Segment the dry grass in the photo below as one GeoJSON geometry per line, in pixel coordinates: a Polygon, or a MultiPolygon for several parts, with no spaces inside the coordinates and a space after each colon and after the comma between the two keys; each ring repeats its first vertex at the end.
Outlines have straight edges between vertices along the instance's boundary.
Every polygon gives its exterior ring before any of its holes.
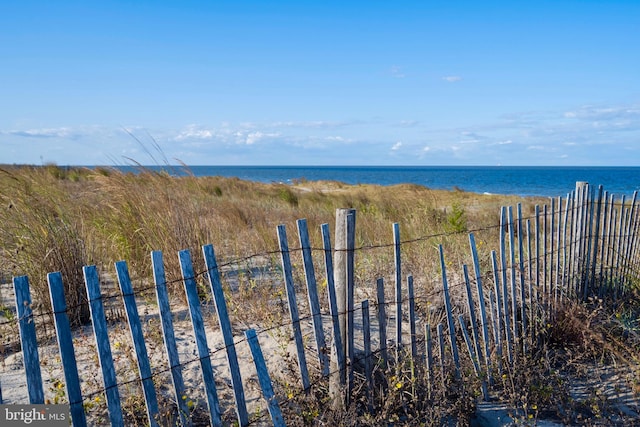
{"type": "MultiPolygon", "coordinates": [[[[69,169],[50,167],[0,167],[0,278],[15,275],[29,275],[33,297],[41,312],[50,310],[46,273],[62,271],[68,305],[79,308],[71,318],[78,325],[88,320],[81,266],[95,263],[109,277],[115,261],[126,259],[136,288],[147,287],[152,276],[149,251],[163,250],[166,272],[175,298],[184,298],[177,251],[190,248],[197,273],[204,270],[200,256],[195,256],[203,244],[212,243],[224,274],[225,294],[234,325],[271,327],[285,324],[287,313],[282,285],[273,279],[280,276],[276,227],[281,223],[287,225],[290,249],[298,248],[296,219],[307,218],[312,248],[321,249],[320,225],[328,222],[333,230],[336,208],[357,209],[356,246],[356,276],[359,297],[375,299],[375,281],[379,276],[393,282],[394,255],[392,223],[399,222],[402,244],[403,275],[414,275],[417,295],[435,295],[434,290],[442,287],[437,245],[443,244],[453,300],[463,312],[465,298],[460,273],[462,263],[470,264],[468,232],[473,230],[478,246],[483,275],[491,270],[487,247],[496,248],[499,237],[500,207],[521,203],[524,217],[532,217],[535,205],[549,200],[435,190],[408,184],[385,187],[373,185],[348,185],[337,182],[297,182],[293,185],[251,183],[234,178],[184,176],[175,177],[142,169],[136,174],[124,174],[112,169],[69,169]]],[[[519,368],[505,376],[500,393],[528,421],[537,419],[545,411],[568,422],[580,422],[578,417],[589,412],[571,401],[563,374],[572,369],[609,358],[635,363],[640,343],[640,327],[637,323],[640,299],[634,294],[618,306],[566,305],[530,353],[519,360],[519,368]]],[[[427,380],[425,371],[413,375],[408,367],[395,375],[387,394],[375,389],[374,398],[379,411],[375,416],[367,412],[367,402],[359,399],[345,411],[331,411],[327,405],[328,391],[317,387],[311,395],[281,399],[289,424],[379,425],[385,423],[433,425],[468,419],[473,410],[479,383],[470,366],[463,366],[463,379],[441,378],[427,380]]],[[[417,300],[417,313],[432,325],[442,321],[441,301],[417,300]]],[[[322,250],[313,250],[321,301],[326,301],[322,250]]],[[[297,284],[303,283],[300,252],[291,251],[297,284]]],[[[288,397],[289,377],[275,378],[279,395],[288,397]]],[[[130,401],[127,407],[139,409],[140,401],[130,401]]],[[[599,404],[600,416],[606,415],[606,408],[599,404]]],[[[303,311],[307,311],[305,300],[299,299],[303,311]]]]}
{"type": "MultiPolygon", "coordinates": [[[[67,285],[68,304],[72,307],[81,303],[84,290],[81,269],[83,265],[96,264],[105,271],[112,271],[114,261],[126,259],[133,277],[151,278],[150,250],[164,250],[168,281],[181,278],[176,252],[183,249],[190,249],[196,254],[202,244],[213,243],[221,264],[256,254],[266,254],[278,250],[276,230],[277,224],[285,224],[289,230],[290,248],[296,248],[296,219],[307,218],[313,247],[321,247],[320,224],[334,222],[336,208],[350,207],[358,210],[356,246],[366,248],[357,257],[359,281],[374,284],[375,278],[389,274],[393,264],[392,223],[399,222],[402,241],[420,240],[403,246],[404,272],[422,278],[422,286],[431,287],[428,277],[438,281],[436,244],[443,243],[451,263],[467,262],[468,242],[465,230],[477,230],[478,240],[496,241],[499,206],[523,202],[525,212],[532,212],[532,205],[540,200],[452,191],[438,191],[414,185],[399,185],[388,187],[369,185],[350,186],[335,182],[301,182],[291,186],[248,182],[233,178],[209,177],[175,177],[142,169],[138,174],[126,174],[110,169],[68,169],[51,165],[44,167],[5,167],[0,170],[0,256],[5,260],[0,268],[3,275],[29,275],[35,301],[48,306],[48,294],[45,277],[48,272],[60,270],[67,285]]],[[[196,272],[204,267],[197,264],[200,257],[194,257],[196,272]]],[[[87,321],[86,313],[82,312],[77,321],[87,321]]]]}

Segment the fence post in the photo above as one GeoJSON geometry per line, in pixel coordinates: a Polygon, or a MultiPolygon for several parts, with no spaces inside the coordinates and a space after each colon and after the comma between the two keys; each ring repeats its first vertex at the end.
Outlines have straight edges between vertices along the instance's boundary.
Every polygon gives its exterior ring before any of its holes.
{"type": "Polygon", "coordinates": [[[402,286],[401,265],[400,242],[400,237],[399,224],[394,222],[393,227],[394,249],[395,277],[395,293],[396,315],[396,365],[398,370],[401,369],[402,347],[402,286]]]}
{"type": "MultiPolygon", "coordinates": [[[[496,274],[500,273],[502,284],[502,315],[504,319],[504,327],[507,346],[507,352],[509,365],[513,363],[511,325],[509,301],[509,294],[507,280],[506,246],[506,228],[508,227],[507,220],[507,214],[506,207],[501,207],[500,228],[500,255],[501,269],[494,268],[497,282],[498,275],[496,274]]],[[[498,297],[498,304],[500,304],[499,299],[498,297]]]]}
{"type": "Polygon", "coordinates": [[[13,278],[17,317],[19,321],[19,328],[27,385],[30,404],[44,404],[44,393],[37,344],[37,339],[35,325],[33,317],[32,306],[28,276],[20,276],[13,278]]]}
{"type": "Polygon", "coordinates": [[[409,312],[410,334],[411,356],[411,361],[412,375],[415,379],[415,369],[418,358],[417,349],[416,324],[415,302],[414,291],[414,283],[413,276],[409,275],[407,279],[408,287],[409,312]]]}
{"type": "Polygon", "coordinates": [[[432,345],[431,328],[430,323],[427,322],[425,325],[425,333],[426,367],[427,389],[428,399],[432,399],[431,398],[433,375],[433,354],[432,345]]]}
{"type": "Polygon", "coordinates": [[[465,285],[467,296],[468,307],[472,330],[474,345],[474,351],[477,356],[478,360],[478,364],[481,364],[483,359],[482,355],[482,351],[479,339],[479,335],[477,325],[477,318],[475,310],[475,306],[472,295],[471,289],[471,285],[467,265],[463,263],[463,274],[465,282],[465,285]]]}
{"type": "Polygon", "coordinates": [[[342,388],[345,384],[346,377],[344,348],[340,326],[340,315],[337,304],[337,298],[334,277],[333,257],[332,255],[329,228],[329,224],[322,224],[321,227],[323,239],[323,244],[325,264],[325,272],[327,283],[328,294],[330,313],[332,318],[333,334],[333,352],[335,357],[332,357],[330,361],[331,364],[329,384],[329,393],[333,400],[332,405],[335,409],[339,409],[342,405],[342,400],[341,396],[342,388]]]}
{"type": "Polygon", "coordinates": [[[152,375],[140,320],[133,290],[126,263],[125,261],[119,261],[115,265],[118,280],[125,306],[126,313],[133,342],[145,400],[147,409],[147,417],[151,426],[158,426],[157,417],[159,412],[157,398],[153,382],[152,375]]]}
{"type": "Polygon", "coordinates": [[[614,300],[617,301],[619,295],[621,278],[620,271],[621,253],[621,249],[623,244],[624,238],[624,226],[626,218],[626,212],[625,203],[626,199],[624,194],[621,198],[620,211],[619,209],[620,215],[618,229],[617,241],[615,244],[614,252],[615,256],[615,267],[614,300]]]}
{"type": "Polygon", "coordinates": [[[592,284],[592,288],[596,283],[596,271],[598,255],[598,250],[600,227],[601,217],[603,198],[603,186],[599,184],[598,191],[597,202],[597,206],[595,220],[595,230],[592,235],[593,242],[592,243],[592,249],[591,253],[592,257],[591,261],[590,282],[592,284]]]}
{"type": "Polygon", "coordinates": [[[356,358],[355,355],[355,321],[354,319],[355,311],[355,231],[356,219],[355,210],[353,210],[347,215],[346,222],[346,226],[347,256],[346,261],[347,293],[346,297],[347,303],[347,344],[349,364],[347,387],[347,399],[350,399],[354,384],[354,374],[356,358]]]}
{"type": "Polygon", "coordinates": [[[189,409],[186,402],[185,396],[185,388],[176,343],[172,317],[169,302],[169,298],[166,286],[166,279],[163,260],[163,256],[161,251],[153,251],[151,254],[156,296],[160,313],[160,319],[163,332],[163,338],[171,373],[175,397],[179,415],[183,426],[189,427],[192,425],[189,415],[189,409]]]}
{"type": "Polygon", "coordinates": [[[446,383],[445,360],[444,337],[443,327],[442,323],[439,323],[436,328],[438,342],[439,344],[440,362],[441,374],[441,378],[443,390],[446,390],[446,383]]]}
{"type": "Polygon", "coordinates": [[[493,326],[494,336],[497,354],[498,366],[499,373],[502,374],[503,353],[502,348],[502,312],[501,297],[500,280],[497,269],[496,252],[491,250],[491,257],[494,280],[494,289],[492,293],[490,293],[490,308],[493,320],[493,326]]]}
{"type": "Polygon", "coordinates": [[[318,357],[321,372],[324,377],[329,376],[329,362],[328,355],[323,328],[315,274],[306,219],[299,219],[297,223],[299,239],[303,257],[303,265],[305,274],[308,298],[309,305],[313,323],[318,357]]]}
{"type": "Polygon", "coordinates": [[[382,369],[386,371],[388,364],[387,334],[386,311],[386,305],[384,289],[384,278],[378,278],[376,283],[377,297],[377,311],[379,335],[380,354],[381,354],[382,369]]]}
{"type": "Polygon", "coordinates": [[[522,207],[521,203],[517,203],[517,223],[519,266],[521,305],[522,336],[522,344],[523,350],[525,353],[527,348],[526,343],[526,337],[528,328],[528,324],[526,316],[526,306],[525,277],[524,258],[525,256],[523,244],[522,207]]]}
{"type": "Polygon", "coordinates": [[[366,382],[367,383],[366,392],[369,412],[373,413],[373,390],[374,388],[372,372],[371,349],[371,338],[369,304],[368,300],[361,301],[361,307],[363,335],[364,365],[364,370],[366,382]]]}
{"type": "Polygon", "coordinates": [[[548,275],[549,279],[549,285],[547,291],[547,296],[549,311],[551,316],[554,316],[556,308],[554,304],[554,300],[552,297],[555,290],[553,277],[554,265],[554,253],[555,243],[554,239],[555,235],[555,198],[551,197],[550,199],[551,205],[550,222],[549,233],[550,239],[548,275]]]}
{"type": "Polygon", "coordinates": [[[635,243],[636,221],[634,214],[636,213],[637,191],[634,191],[631,203],[631,207],[629,217],[627,232],[626,231],[627,239],[627,244],[625,250],[625,263],[623,267],[623,284],[626,284],[627,280],[627,274],[630,268],[630,264],[631,258],[633,251],[632,249],[635,243]]]}
{"type": "Polygon", "coordinates": [[[285,285],[295,342],[297,350],[298,362],[303,388],[307,393],[310,388],[310,382],[305,353],[300,322],[292,273],[292,269],[289,252],[286,231],[284,224],[277,227],[285,285]]]}
{"type": "Polygon", "coordinates": [[[179,257],[185,290],[191,318],[193,330],[196,341],[198,354],[203,377],[208,407],[211,419],[211,424],[216,425],[221,425],[221,415],[218,397],[215,384],[215,380],[210,359],[210,351],[208,346],[197,288],[190,252],[186,250],[179,251],[179,257]]]}
{"type": "Polygon", "coordinates": [[[563,304],[566,292],[567,258],[566,260],[567,252],[567,231],[569,214],[570,204],[570,198],[568,194],[565,205],[565,209],[562,228],[562,261],[561,286],[560,299],[563,304]]]}
{"type": "Polygon", "coordinates": [[[455,372],[456,378],[460,378],[460,366],[459,355],[456,342],[455,329],[455,325],[453,319],[452,308],[451,304],[447,279],[446,274],[446,269],[442,245],[439,245],[439,251],[443,285],[445,306],[447,313],[448,328],[452,353],[455,365],[455,372]]]}
{"type": "MultiPolygon", "coordinates": [[[[345,357],[345,363],[348,357],[347,313],[348,308],[347,305],[347,280],[347,218],[349,214],[355,214],[355,209],[347,208],[340,208],[336,210],[335,229],[335,250],[333,268],[336,297],[337,311],[339,314],[339,328],[341,333],[342,353],[345,357]]],[[[346,369],[344,376],[346,382],[346,369]]]]}
{"type": "Polygon", "coordinates": [[[83,405],[79,378],[76,359],[73,342],[64,294],[64,290],[61,272],[56,272],[47,274],[47,279],[49,286],[49,292],[54,316],[56,333],[65,379],[65,383],[70,407],[70,411],[74,427],[86,426],[86,417],[83,405]]]}
{"type": "Polygon", "coordinates": [[[515,250],[514,223],[513,210],[511,205],[508,209],[509,245],[509,268],[510,274],[511,296],[511,313],[512,317],[513,339],[517,350],[518,346],[518,340],[519,336],[518,331],[518,323],[517,318],[518,316],[517,301],[516,281],[515,250]]]}
{"type": "Polygon", "coordinates": [[[243,426],[249,424],[249,417],[247,412],[243,386],[232,330],[218,268],[213,246],[209,244],[202,247],[203,255],[212,292],[214,299],[218,321],[223,337],[227,359],[230,369],[232,386],[236,405],[236,411],[240,425],[243,426]]]}
{"type": "Polygon", "coordinates": [[[109,414],[109,416],[112,426],[124,426],[124,423],[116,376],[109,339],[98,274],[95,266],[84,266],[83,269],[94,333],[98,355],[103,377],[103,381],[109,414]]]}
{"type": "Polygon", "coordinates": [[[554,290],[553,299],[557,312],[560,295],[560,277],[561,279],[560,270],[560,248],[562,245],[562,197],[558,195],[558,227],[556,233],[557,246],[558,248],[556,251],[556,277],[554,281],[554,290]]]}
{"type": "Polygon", "coordinates": [[[486,308],[482,283],[481,273],[474,234],[470,232],[469,236],[471,252],[472,252],[472,259],[474,266],[474,271],[476,278],[476,285],[478,296],[478,304],[480,309],[484,347],[484,354],[488,378],[491,379],[490,373],[491,369],[489,340],[488,325],[488,321],[486,313],[486,308]]]}
{"type": "Polygon", "coordinates": [[[600,256],[599,281],[599,290],[598,295],[602,299],[606,284],[605,279],[604,271],[606,259],[605,254],[606,254],[609,230],[608,231],[609,220],[608,222],[609,214],[609,206],[608,199],[609,201],[609,196],[607,191],[605,191],[603,197],[603,203],[602,226],[602,230],[600,238],[601,244],[600,256]]]}
{"type": "Polygon", "coordinates": [[[486,379],[482,378],[479,361],[468,334],[466,323],[462,314],[458,315],[458,319],[461,329],[465,343],[473,365],[475,374],[481,381],[481,388],[484,400],[489,402],[489,396],[487,383],[486,379]]]}
{"type": "Polygon", "coordinates": [[[260,385],[262,390],[263,396],[267,402],[269,413],[274,427],[284,427],[285,423],[276,397],[273,388],[271,381],[264,358],[256,333],[254,329],[245,330],[245,336],[248,342],[256,368],[260,385]]]}

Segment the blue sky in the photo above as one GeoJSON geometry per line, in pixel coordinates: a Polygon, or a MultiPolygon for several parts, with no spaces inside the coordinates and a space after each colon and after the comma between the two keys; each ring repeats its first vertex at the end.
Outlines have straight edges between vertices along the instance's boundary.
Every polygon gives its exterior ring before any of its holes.
{"type": "Polygon", "coordinates": [[[204,165],[640,165],[640,1],[472,1],[368,2],[148,1],[21,1],[0,4],[0,163],[114,164],[163,162],[154,148],[154,140],[170,163],[204,165]]]}

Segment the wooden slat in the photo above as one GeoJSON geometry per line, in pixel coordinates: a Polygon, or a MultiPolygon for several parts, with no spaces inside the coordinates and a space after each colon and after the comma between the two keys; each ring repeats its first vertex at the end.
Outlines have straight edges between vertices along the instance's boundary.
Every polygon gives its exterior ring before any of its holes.
{"type": "Polygon", "coordinates": [[[501,375],[502,370],[503,354],[502,323],[502,314],[500,282],[496,271],[497,267],[495,256],[495,251],[491,251],[491,257],[494,279],[494,288],[490,295],[489,301],[492,320],[492,325],[497,357],[498,366],[498,370],[501,375]]]}
{"type": "Polygon", "coordinates": [[[306,359],[298,310],[289,251],[285,226],[280,224],[277,228],[285,286],[295,342],[297,351],[298,363],[303,389],[308,392],[310,387],[310,382],[306,359]]]}
{"type": "Polygon", "coordinates": [[[267,402],[269,413],[274,427],[284,427],[285,423],[276,397],[273,388],[272,384],[265,361],[256,333],[254,329],[250,329],[244,332],[252,354],[263,396],[267,402]]]}
{"type": "Polygon", "coordinates": [[[183,426],[188,427],[192,425],[186,400],[186,396],[181,364],[180,364],[175,337],[172,317],[166,283],[166,279],[162,251],[153,251],[151,254],[156,295],[158,304],[165,348],[170,368],[175,398],[180,418],[183,426]]]}
{"type": "Polygon", "coordinates": [[[244,392],[233,335],[231,323],[229,317],[223,290],[213,246],[211,245],[204,245],[202,249],[208,276],[216,308],[219,324],[222,332],[226,353],[227,359],[230,369],[232,386],[236,405],[236,412],[241,426],[246,426],[249,422],[249,418],[246,406],[244,392]]]}
{"type": "Polygon", "coordinates": [[[30,294],[29,280],[27,276],[19,276],[13,278],[13,282],[16,305],[16,309],[25,370],[29,400],[30,404],[44,404],[44,393],[41,374],[36,332],[32,309],[32,302],[30,294]]]}
{"type": "Polygon", "coordinates": [[[399,224],[394,222],[393,227],[394,248],[395,278],[394,286],[395,285],[396,320],[395,324],[396,328],[396,365],[400,370],[401,366],[402,354],[402,277],[401,250],[399,224]]]}
{"type": "MultiPolygon", "coordinates": [[[[458,319],[466,346],[467,349],[473,364],[475,374],[480,379],[482,375],[480,365],[477,354],[474,349],[470,338],[468,334],[466,323],[464,319],[463,315],[459,315],[458,319]]],[[[487,383],[486,379],[481,379],[481,388],[484,401],[490,401],[487,383]]]]}
{"type": "Polygon", "coordinates": [[[488,376],[490,379],[491,367],[491,362],[490,341],[488,329],[489,325],[489,321],[486,314],[486,307],[482,282],[482,277],[474,234],[470,233],[469,235],[472,258],[476,280],[476,286],[478,297],[478,305],[480,310],[484,350],[485,362],[488,376]]]}
{"type": "Polygon", "coordinates": [[[372,362],[370,321],[369,303],[368,299],[361,302],[362,317],[364,362],[364,367],[365,379],[367,383],[366,392],[369,412],[373,412],[373,389],[374,391],[372,362]]]}
{"type": "Polygon", "coordinates": [[[190,252],[186,250],[179,251],[179,256],[185,291],[189,308],[192,324],[194,334],[207,397],[207,402],[212,425],[222,425],[218,395],[216,389],[215,380],[210,358],[210,352],[207,341],[198,293],[190,252]]]}
{"type": "Polygon", "coordinates": [[[444,336],[443,327],[442,323],[439,323],[436,328],[438,342],[439,344],[440,362],[441,378],[443,390],[446,386],[446,368],[445,359],[444,336]]]}
{"type": "Polygon", "coordinates": [[[325,264],[325,273],[327,281],[327,285],[330,313],[332,320],[334,349],[336,358],[336,364],[339,372],[340,384],[345,385],[346,375],[344,360],[345,357],[339,318],[340,314],[338,310],[335,284],[334,280],[333,259],[331,248],[330,234],[329,225],[325,223],[321,225],[321,229],[323,238],[323,245],[325,264]]]}
{"type": "Polygon", "coordinates": [[[443,249],[442,245],[439,245],[440,265],[441,265],[442,279],[444,295],[445,308],[447,313],[447,319],[451,350],[454,359],[455,367],[455,372],[456,378],[460,378],[460,360],[456,341],[455,326],[453,318],[452,309],[448,285],[443,249]]]}
{"type": "Polygon", "coordinates": [[[514,222],[512,206],[508,206],[508,211],[509,246],[509,261],[510,283],[511,287],[510,290],[511,302],[512,330],[514,343],[517,345],[519,336],[518,331],[518,309],[516,285],[515,245],[514,230],[514,222]]]}
{"type": "Polygon", "coordinates": [[[431,399],[431,392],[433,388],[433,347],[431,333],[431,327],[429,323],[425,323],[425,340],[426,362],[426,373],[428,394],[428,398],[431,399]]]}
{"type": "Polygon", "coordinates": [[[127,317],[136,355],[136,359],[142,383],[142,387],[147,409],[147,416],[151,426],[158,426],[157,420],[159,409],[150,365],[141,324],[138,312],[132,285],[127,266],[126,261],[118,261],[115,265],[118,280],[124,302],[127,317]]]}
{"type": "MultiPolygon", "coordinates": [[[[506,246],[506,228],[508,227],[507,218],[506,207],[501,207],[500,226],[500,270],[494,268],[494,273],[500,273],[502,289],[501,290],[502,294],[500,295],[502,304],[502,310],[500,314],[502,318],[500,321],[504,321],[504,328],[506,341],[508,361],[510,364],[513,363],[512,338],[511,321],[509,301],[509,295],[507,279],[506,246]]],[[[498,277],[496,274],[496,281],[498,277]]]]}
{"type": "Polygon", "coordinates": [[[302,251],[308,298],[314,329],[314,335],[316,343],[317,353],[321,372],[323,376],[329,376],[329,361],[327,348],[324,334],[317,287],[307,224],[306,219],[299,219],[297,223],[300,244],[302,251]]]}
{"type": "Polygon", "coordinates": [[[525,256],[524,247],[523,224],[522,206],[520,202],[517,205],[517,224],[518,246],[518,268],[520,280],[521,318],[522,326],[523,348],[526,348],[526,340],[523,338],[527,335],[528,326],[526,309],[527,305],[526,294],[525,268],[524,261],[525,256]]]}
{"type": "Polygon", "coordinates": [[[379,334],[379,341],[381,361],[383,370],[386,370],[388,365],[387,331],[386,306],[384,287],[384,282],[383,278],[378,278],[376,282],[377,298],[377,315],[379,334]]]}
{"type": "Polygon", "coordinates": [[[94,333],[103,379],[104,386],[110,421],[112,426],[123,426],[124,423],[116,376],[108,334],[108,331],[100,287],[99,279],[97,270],[95,266],[84,266],[83,271],[88,297],[94,333]]]}
{"type": "Polygon", "coordinates": [[[352,210],[346,217],[346,248],[347,252],[346,263],[347,286],[346,290],[347,312],[347,357],[349,361],[347,375],[347,402],[349,402],[354,386],[354,375],[356,362],[355,351],[355,321],[354,317],[355,313],[355,238],[356,216],[356,211],[352,210]]]}
{"type": "Polygon", "coordinates": [[[463,263],[463,273],[465,284],[465,288],[467,296],[467,303],[473,336],[474,348],[475,353],[477,356],[479,365],[483,363],[482,350],[480,342],[479,334],[477,326],[477,318],[475,308],[475,304],[472,296],[470,279],[467,265],[463,263]]]}
{"type": "Polygon", "coordinates": [[[410,340],[411,346],[411,366],[414,371],[416,364],[418,361],[417,342],[416,329],[416,319],[415,306],[414,287],[414,283],[413,276],[409,275],[407,278],[408,289],[409,311],[410,340]]]}
{"type": "Polygon", "coordinates": [[[87,424],[83,403],[75,353],[64,293],[64,289],[61,272],[56,272],[47,274],[47,279],[49,287],[49,292],[53,311],[58,345],[65,378],[65,386],[70,406],[70,410],[73,426],[76,427],[86,426],[87,424]]]}

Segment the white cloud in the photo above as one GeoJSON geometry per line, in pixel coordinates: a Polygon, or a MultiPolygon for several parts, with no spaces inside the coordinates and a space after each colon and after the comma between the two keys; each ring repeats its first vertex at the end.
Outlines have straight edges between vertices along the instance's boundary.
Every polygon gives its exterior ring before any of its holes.
{"type": "Polygon", "coordinates": [[[252,145],[264,139],[273,138],[275,138],[281,136],[280,132],[266,133],[260,131],[256,131],[248,134],[245,141],[247,145],[252,145]]]}
{"type": "Polygon", "coordinates": [[[428,152],[431,151],[432,148],[429,146],[425,146],[422,151],[424,152],[428,152]]]}
{"type": "Polygon", "coordinates": [[[5,133],[15,136],[27,137],[34,138],[65,138],[75,136],[71,131],[71,129],[66,127],[62,127],[58,128],[47,128],[39,129],[17,130],[12,130],[5,133]]]}
{"type": "Polygon", "coordinates": [[[396,151],[400,149],[402,145],[402,143],[403,142],[399,141],[397,142],[392,146],[391,150],[396,151]]]}
{"type": "Polygon", "coordinates": [[[214,135],[214,131],[207,129],[198,129],[193,128],[180,132],[175,138],[175,140],[178,141],[189,139],[212,139],[214,135]]]}
{"type": "Polygon", "coordinates": [[[441,78],[443,80],[450,83],[454,83],[462,80],[462,77],[458,76],[446,76],[441,78]]]}

